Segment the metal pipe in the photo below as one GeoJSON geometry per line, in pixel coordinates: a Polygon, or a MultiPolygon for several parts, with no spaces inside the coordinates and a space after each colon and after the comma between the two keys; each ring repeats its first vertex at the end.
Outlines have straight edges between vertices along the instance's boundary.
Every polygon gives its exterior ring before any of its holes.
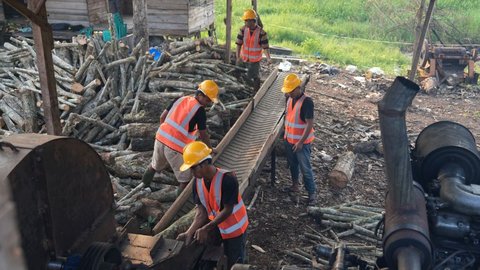
{"type": "Polygon", "coordinates": [[[384,239],[384,256],[390,267],[402,265],[403,269],[427,269],[431,261],[431,245],[429,240],[428,223],[424,196],[420,185],[413,189],[413,180],[410,160],[408,139],[406,129],[405,113],[419,90],[419,86],[404,77],[397,77],[378,106],[387,177],[388,185],[388,193],[386,199],[385,230],[384,239]],[[411,246],[418,255],[412,256],[411,246]],[[413,265],[421,265],[417,268],[406,267],[413,265]]]}
{"type": "Polygon", "coordinates": [[[402,248],[398,251],[397,260],[398,260],[397,265],[397,269],[400,270],[422,270],[421,259],[421,255],[420,251],[416,248],[412,246],[402,248]]]}
{"type": "Polygon", "coordinates": [[[403,77],[397,77],[394,82],[378,105],[381,132],[384,149],[384,155],[386,166],[386,170],[389,196],[392,196],[394,204],[401,206],[412,202],[412,173],[409,155],[409,144],[406,129],[405,114],[407,109],[420,89],[415,83],[403,77]]]}
{"type": "Polygon", "coordinates": [[[471,186],[465,184],[465,172],[462,167],[455,163],[449,163],[442,167],[438,175],[441,185],[440,194],[440,198],[449,204],[451,208],[461,213],[469,215],[480,215],[480,196],[476,194],[471,186]]]}

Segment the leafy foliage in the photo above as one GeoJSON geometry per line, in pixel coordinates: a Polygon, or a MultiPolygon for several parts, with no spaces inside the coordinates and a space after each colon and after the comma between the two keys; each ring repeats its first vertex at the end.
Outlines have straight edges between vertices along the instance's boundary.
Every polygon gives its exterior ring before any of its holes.
{"type": "MultiPolygon", "coordinates": [[[[352,64],[365,68],[379,66],[391,75],[399,69],[406,71],[410,62],[410,57],[404,54],[411,53],[417,12],[421,0],[274,0],[263,0],[258,2],[259,13],[272,45],[284,46],[293,49],[295,53],[323,59],[339,64],[352,64]]],[[[437,35],[430,31],[427,38],[433,42],[454,43],[480,43],[480,6],[477,0],[438,0],[436,6],[431,26],[437,35]]],[[[234,0],[233,4],[232,25],[232,42],[234,42],[239,29],[243,24],[240,18],[245,8],[250,8],[251,0],[234,0]]],[[[217,35],[223,42],[225,35],[225,25],[223,21],[225,16],[226,0],[215,0],[217,35]]]]}

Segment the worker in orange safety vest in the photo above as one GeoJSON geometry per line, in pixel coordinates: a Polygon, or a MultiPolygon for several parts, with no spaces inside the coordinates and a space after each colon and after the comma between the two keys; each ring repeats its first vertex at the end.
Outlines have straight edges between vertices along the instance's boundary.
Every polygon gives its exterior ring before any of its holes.
{"type": "Polygon", "coordinates": [[[189,144],[185,147],[183,154],[184,163],[179,169],[183,171],[189,170],[193,173],[195,180],[193,191],[196,208],[196,213],[195,218],[188,230],[177,237],[178,240],[184,240],[188,246],[193,240],[203,244],[209,242],[210,238],[216,238],[220,235],[224,248],[224,254],[227,258],[228,270],[236,263],[243,263],[245,258],[245,245],[246,231],[249,223],[246,209],[241,196],[237,179],[233,173],[216,167],[212,164],[211,150],[207,145],[202,142],[197,141],[189,144]]]}
{"type": "Polygon", "coordinates": [[[299,173],[302,172],[304,185],[308,193],[308,204],[313,207],[316,203],[316,185],[310,160],[311,150],[311,145],[314,139],[313,121],[314,107],[312,99],[305,94],[301,88],[301,79],[295,74],[290,74],[285,77],[281,91],[287,96],[287,103],[285,119],[285,133],[284,137],[288,163],[292,179],[292,185],[284,190],[288,192],[299,192],[299,173]]]}
{"type": "Polygon", "coordinates": [[[180,167],[183,163],[182,155],[184,147],[189,143],[195,141],[197,137],[210,147],[210,140],[206,128],[206,112],[204,107],[210,103],[218,103],[218,86],[213,80],[205,80],[199,86],[194,96],[187,96],[181,97],[172,102],[163,112],[160,117],[160,126],[157,131],[153,154],[152,161],[143,176],[142,181],[148,187],[153,179],[155,173],[161,171],[170,166],[174,172],[176,178],[179,183],[178,194],[184,189],[192,177],[191,173],[180,171],[180,167]]]}
{"type": "Polygon", "coordinates": [[[246,9],[242,17],[245,24],[238,33],[236,42],[237,46],[236,57],[237,65],[241,65],[247,67],[248,71],[247,76],[250,80],[256,92],[260,87],[260,62],[262,58],[262,53],[264,50],[268,63],[271,63],[271,59],[269,51],[269,46],[267,34],[257,23],[257,13],[252,9],[246,9]]]}

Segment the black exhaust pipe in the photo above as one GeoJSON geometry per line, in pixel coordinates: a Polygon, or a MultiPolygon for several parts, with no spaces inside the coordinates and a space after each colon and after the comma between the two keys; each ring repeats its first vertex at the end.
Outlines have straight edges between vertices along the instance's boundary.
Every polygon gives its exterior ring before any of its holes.
{"type": "Polygon", "coordinates": [[[378,106],[380,123],[386,168],[388,191],[386,198],[385,230],[383,242],[384,254],[387,264],[393,269],[407,270],[428,269],[431,263],[431,245],[429,237],[428,223],[423,189],[418,185],[414,188],[410,158],[405,116],[407,110],[420,88],[414,82],[402,77],[397,77],[392,85],[388,90],[378,106]]]}

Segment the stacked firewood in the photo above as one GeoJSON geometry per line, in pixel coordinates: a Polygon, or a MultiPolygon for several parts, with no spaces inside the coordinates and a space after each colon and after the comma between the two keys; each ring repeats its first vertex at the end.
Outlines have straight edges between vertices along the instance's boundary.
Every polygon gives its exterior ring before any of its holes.
{"type": "MultiPolygon", "coordinates": [[[[100,34],[94,34],[91,38],[75,37],[71,42],[55,43],[52,52],[63,135],[78,138],[83,140],[99,151],[110,172],[116,179],[113,184],[118,198],[123,197],[138,183],[151,157],[155,133],[158,127],[160,114],[176,98],[195,93],[199,84],[205,79],[214,79],[221,88],[220,104],[207,108],[209,132],[214,145],[220,141],[254,94],[252,88],[246,84],[246,70],[231,64],[225,64],[222,59],[224,51],[209,38],[170,43],[156,50],[162,52],[161,57],[155,57],[148,52],[141,51],[143,40],[132,48],[121,41],[114,40],[105,42],[100,34]]],[[[23,37],[12,37],[0,51],[0,135],[29,132],[45,133],[42,103],[42,98],[33,40],[23,37]]],[[[141,192],[117,205],[118,219],[123,221],[132,213],[145,210],[145,205],[150,205],[152,209],[165,209],[148,200],[159,197],[174,200],[175,187],[171,187],[176,181],[159,184],[167,179],[174,179],[173,175],[163,175],[155,177],[159,182],[153,184],[150,192],[141,192]]]]}
{"type": "MultiPolygon", "coordinates": [[[[330,269],[336,263],[340,263],[353,269],[374,269],[375,258],[382,256],[382,250],[379,248],[381,240],[375,231],[381,229],[381,221],[383,217],[383,208],[359,205],[354,202],[330,207],[309,207],[307,210],[308,214],[316,218],[321,225],[325,227],[323,231],[318,231],[308,226],[310,232],[304,232],[305,239],[310,245],[303,248],[298,247],[292,250],[288,250],[284,251],[285,255],[293,259],[300,264],[311,269],[330,269]],[[338,252],[343,252],[342,261],[338,261],[338,252]]],[[[281,269],[301,269],[291,265],[281,269]]]]}

